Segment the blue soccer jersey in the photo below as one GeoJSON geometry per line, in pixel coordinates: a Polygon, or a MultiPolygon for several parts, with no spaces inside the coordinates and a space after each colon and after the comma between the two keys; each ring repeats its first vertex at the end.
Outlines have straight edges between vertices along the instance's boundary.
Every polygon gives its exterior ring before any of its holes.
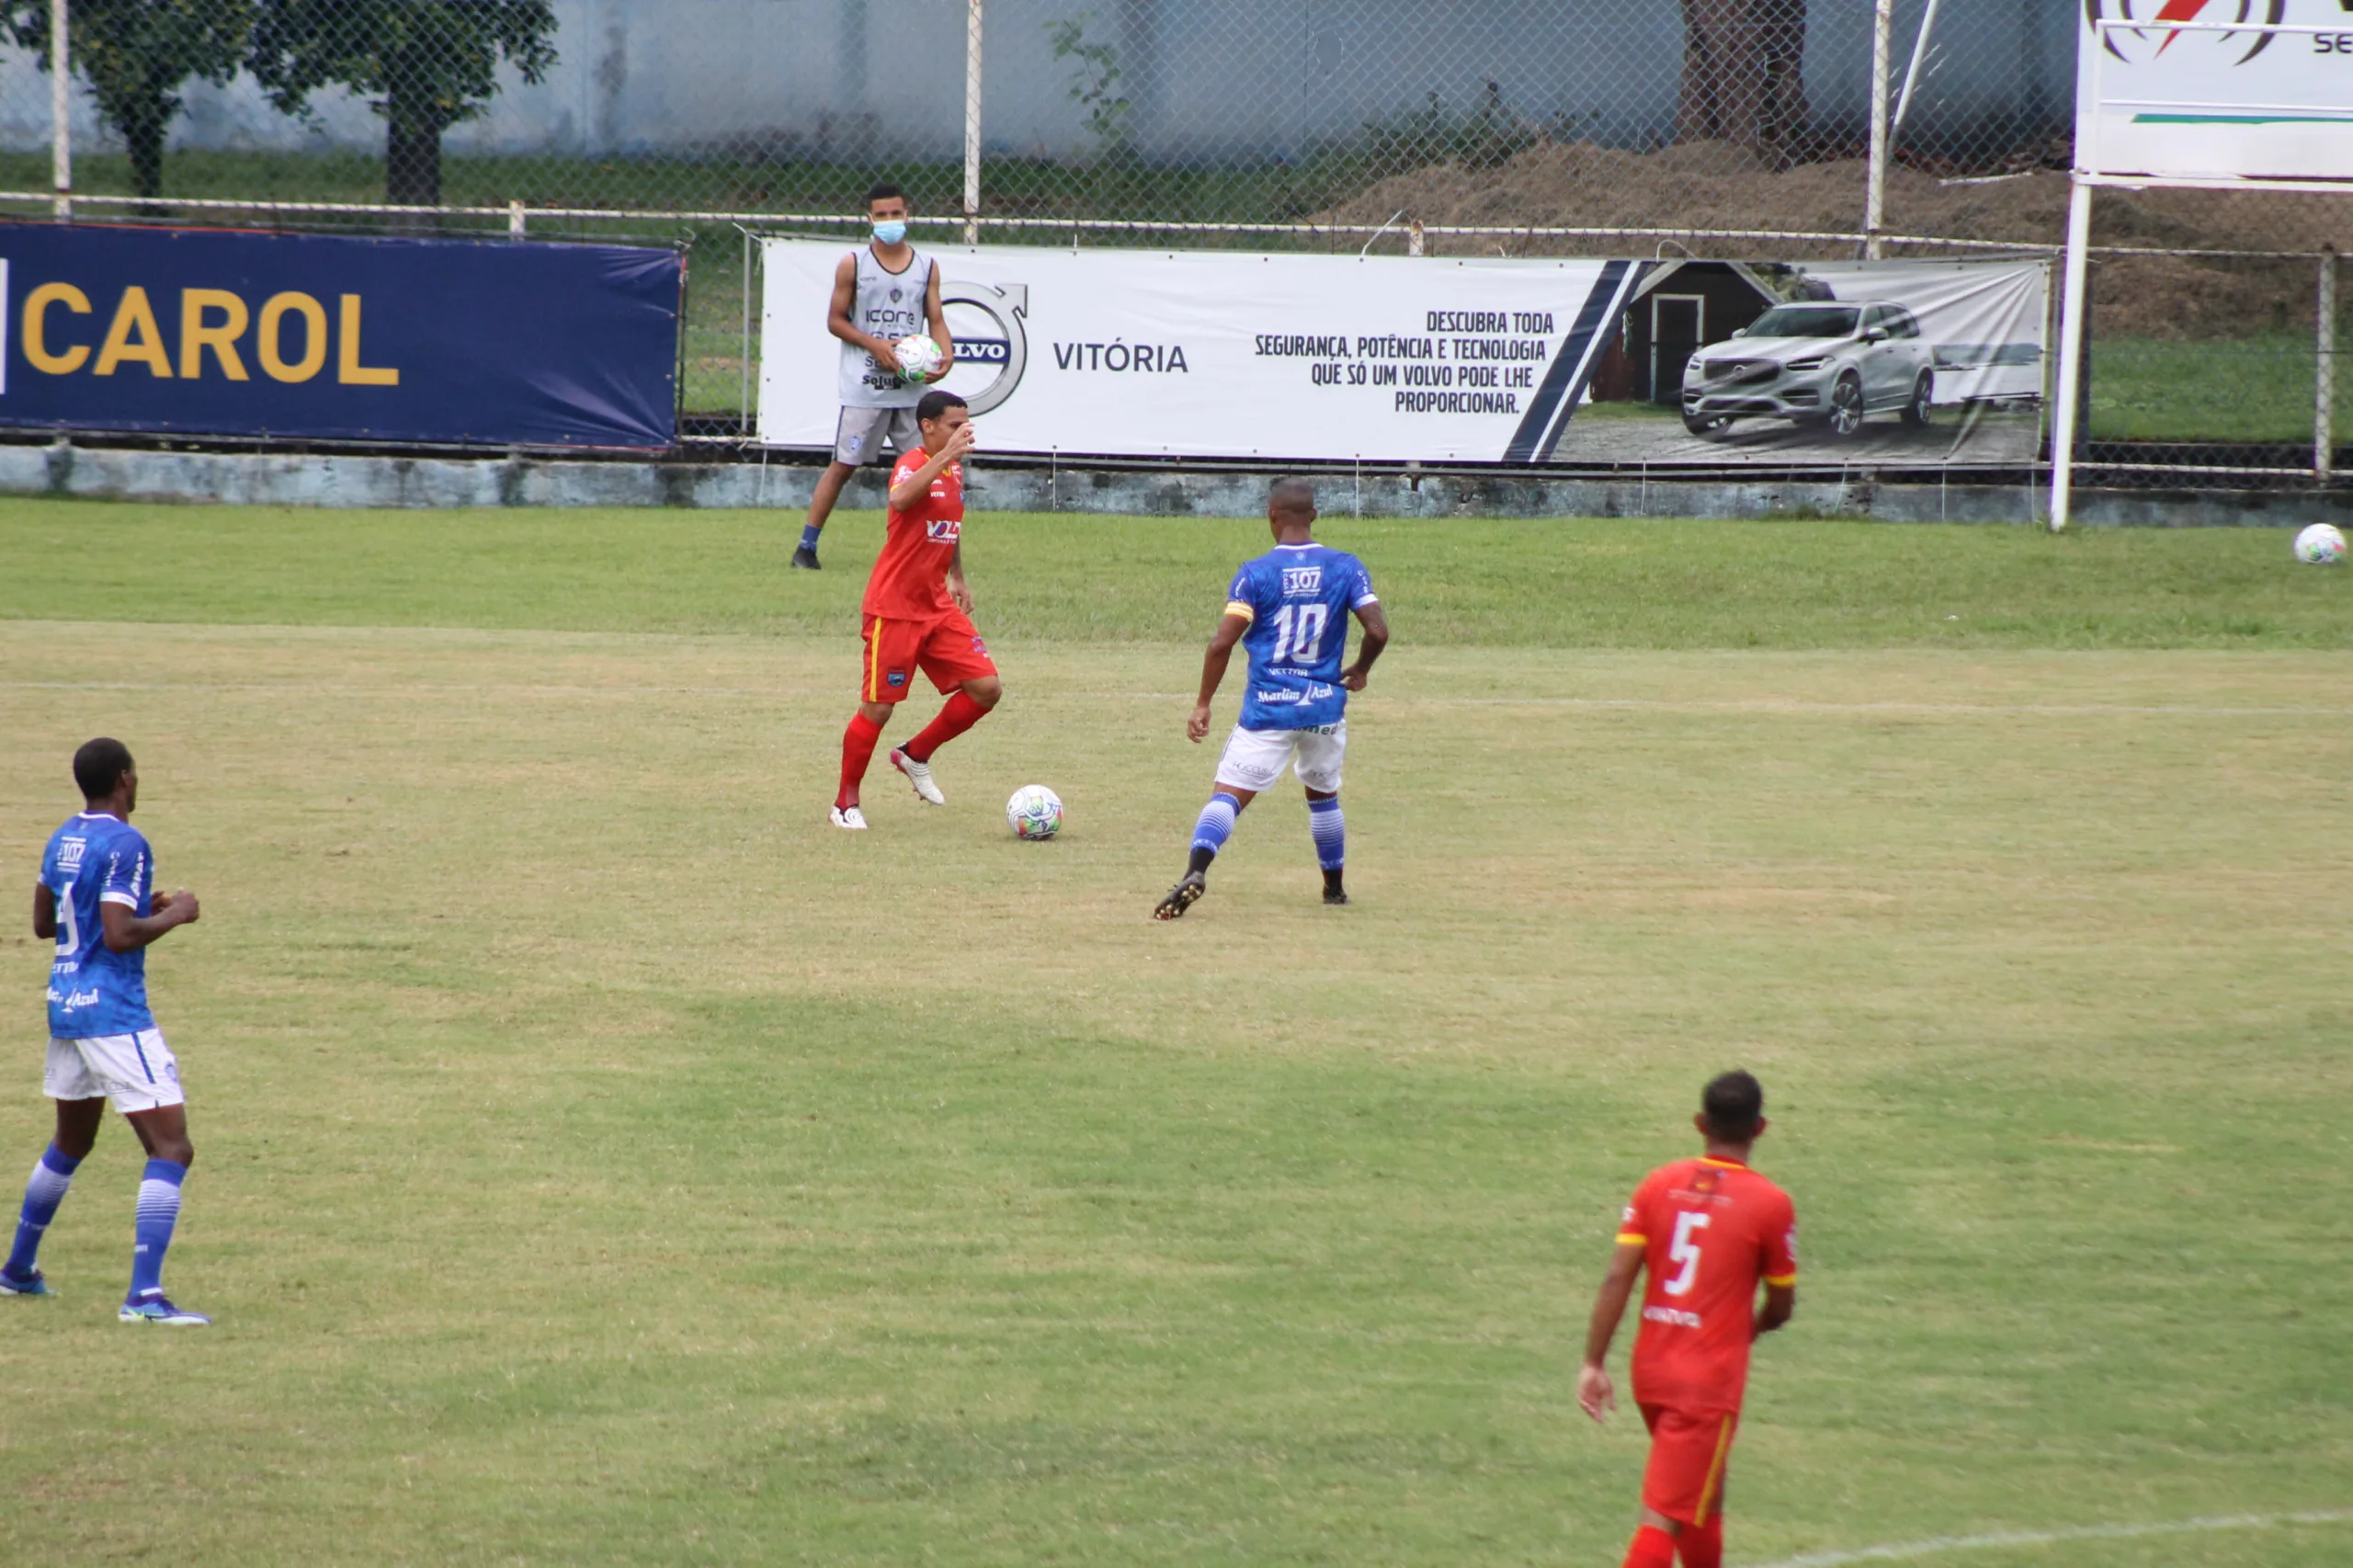
{"type": "Polygon", "coordinates": [[[48,996],[51,1034],[57,1039],[79,1039],[135,1033],[155,1028],[146,995],[143,948],[121,954],[109,950],[104,942],[100,909],[105,903],[123,905],[141,917],[152,913],[153,857],[146,840],[137,830],[110,814],[83,812],[68,820],[49,840],[40,878],[56,898],[57,943],[48,996]]]}
{"type": "Polygon", "coordinates": [[[1355,556],[1317,544],[1281,545],[1240,568],[1230,587],[1227,613],[1250,619],[1242,642],[1248,655],[1249,687],[1238,722],[1245,730],[1300,730],[1331,725],[1344,719],[1347,694],[1339,684],[1351,611],[1377,602],[1367,571],[1355,556]]]}

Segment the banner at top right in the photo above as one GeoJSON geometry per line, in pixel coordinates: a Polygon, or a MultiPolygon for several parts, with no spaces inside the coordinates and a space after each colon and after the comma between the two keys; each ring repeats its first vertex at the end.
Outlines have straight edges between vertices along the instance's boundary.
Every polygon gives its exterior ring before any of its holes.
{"type": "Polygon", "coordinates": [[[2083,0],[2078,66],[2076,160],[2079,169],[2101,175],[2188,180],[2225,178],[2353,179],[2353,10],[2341,0],[2083,0]]]}

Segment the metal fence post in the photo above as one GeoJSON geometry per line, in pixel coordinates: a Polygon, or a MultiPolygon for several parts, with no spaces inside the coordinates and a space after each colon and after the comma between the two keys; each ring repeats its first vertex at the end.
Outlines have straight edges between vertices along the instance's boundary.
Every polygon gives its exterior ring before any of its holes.
{"type": "Polygon", "coordinates": [[[2082,380],[2087,293],[2087,261],[2093,187],[2078,176],[2072,184],[2067,246],[2063,288],[2057,384],[2054,392],[2050,531],[2063,532],[2071,521],[2073,473],[2082,411],[2078,403],[2082,380]]]}
{"type": "Polygon", "coordinates": [[[2332,479],[2334,469],[2334,387],[2336,369],[2338,257],[2334,246],[2324,246],[2319,260],[2316,338],[2315,425],[2313,465],[2315,481],[2325,485],[2332,479]]]}
{"type": "Polygon", "coordinates": [[[59,222],[72,221],[72,168],[70,137],[70,52],[68,40],[69,0],[50,0],[50,60],[51,83],[53,214],[59,222]]]}
{"type": "Polygon", "coordinates": [[[984,0],[967,0],[966,83],[963,206],[964,221],[964,240],[967,244],[978,244],[981,194],[983,53],[984,0]]]}
{"type": "Polygon", "coordinates": [[[1891,152],[1898,140],[1911,106],[1930,43],[1939,6],[1939,0],[1928,0],[1915,37],[1904,83],[1897,100],[1889,133],[1891,152]]]}
{"type": "Polygon", "coordinates": [[[1893,0],[1874,0],[1868,190],[1865,219],[1866,252],[1868,258],[1880,259],[1884,252],[1881,235],[1884,228],[1885,193],[1888,166],[1890,67],[1893,0]]]}

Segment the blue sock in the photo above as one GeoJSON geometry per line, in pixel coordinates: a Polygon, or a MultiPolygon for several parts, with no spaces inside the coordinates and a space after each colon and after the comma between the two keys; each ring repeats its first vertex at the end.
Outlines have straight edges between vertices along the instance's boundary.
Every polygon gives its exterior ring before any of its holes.
{"type": "Polygon", "coordinates": [[[1232,834],[1241,804],[1235,796],[1222,791],[1215,792],[1199,814],[1190,846],[1197,860],[1203,852],[1212,857],[1221,849],[1232,834]]]}
{"type": "Polygon", "coordinates": [[[181,1187],[187,1173],[187,1166],[161,1159],[150,1159],[146,1164],[139,1194],[131,1283],[129,1300],[134,1302],[162,1296],[161,1275],[165,1255],[170,1244],[180,1207],[181,1187]]]}
{"type": "Polygon", "coordinates": [[[1320,867],[1326,871],[1340,870],[1345,865],[1345,832],[1344,818],[1338,797],[1328,799],[1309,801],[1310,826],[1320,867]]]}
{"type": "Polygon", "coordinates": [[[813,551],[821,536],[821,526],[804,524],[801,538],[801,548],[813,551]]]}
{"type": "Polygon", "coordinates": [[[28,1278],[35,1272],[38,1248],[47,1227],[52,1221],[80,1161],[64,1155],[52,1142],[35,1166],[26,1190],[18,1227],[4,1272],[18,1279],[28,1278]]]}

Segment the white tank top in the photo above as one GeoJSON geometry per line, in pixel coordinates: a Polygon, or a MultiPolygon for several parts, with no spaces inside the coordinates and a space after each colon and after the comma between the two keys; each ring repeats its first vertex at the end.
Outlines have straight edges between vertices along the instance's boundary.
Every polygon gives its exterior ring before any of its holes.
{"type": "MultiPolygon", "coordinates": [[[[904,272],[894,274],[882,267],[870,244],[855,252],[856,281],[849,319],[860,331],[888,343],[926,331],[928,289],[933,265],[931,259],[916,252],[904,272]]],[[[926,388],[903,383],[895,373],[880,368],[869,351],[845,340],[841,345],[838,396],[845,406],[876,408],[914,407],[926,388]]]]}

